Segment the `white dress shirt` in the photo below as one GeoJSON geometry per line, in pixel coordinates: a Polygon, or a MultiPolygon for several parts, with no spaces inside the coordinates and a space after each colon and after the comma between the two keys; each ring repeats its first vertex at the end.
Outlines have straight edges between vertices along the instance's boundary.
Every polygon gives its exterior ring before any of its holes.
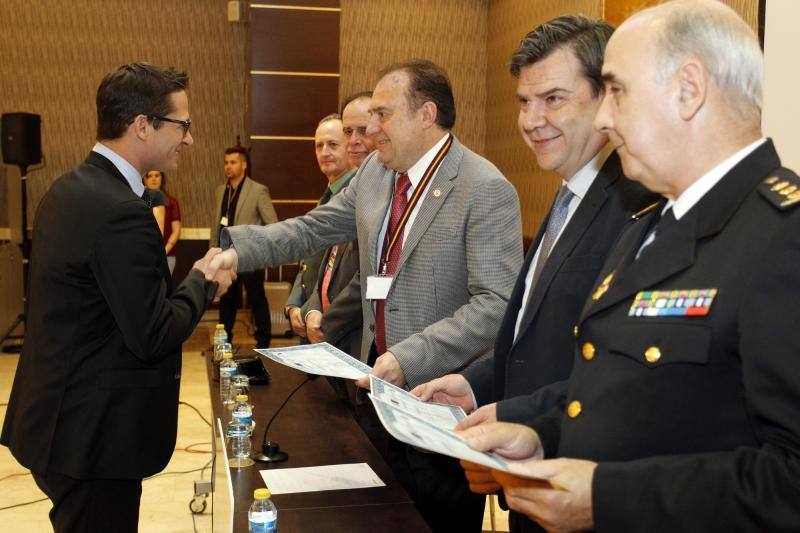
{"type": "MultiPolygon", "coordinates": [[[[568,180],[563,180],[561,185],[566,185],[570,192],[574,195],[568,206],[567,218],[552,245],[551,252],[555,249],[557,243],[586,194],[613,149],[609,144],[596,154],[590,161],[568,180]]],[[[514,342],[516,340],[532,289],[533,274],[541,251],[541,240],[529,266],[525,281],[525,288],[522,301],[516,321],[514,333],[514,342]]]]}
{"type": "MultiPolygon", "coordinates": [[[[411,167],[406,171],[411,185],[407,192],[407,199],[410,199],[423,177],[425,172],[441,148],[445,143],[450,134],[446,132],[443,137],[411,167]]],[[[403,233],[403,242],[405,242],[421,206],[427,194],[430,184],[434,180],[431,179],[411,212],[405,225],[403,233]]],[[[391,210],[391,202],[390,202],[385,215],[378,242],[376,264],[380,270],[384,241],[391,210]]],[[[396,172],[394,177],[393,188],[394,191],[398,177],[402,173],[396,172]]]]}
{"type": "Polygon", "coordinates": [[[110,160],[112,164],[116,167],[125,178],[128,183],[135,194],[140,197],[144,194],[145,187],[142,181],[142,176],[128,161],[108,147],[98,141],[92,150],[110,160]]]}

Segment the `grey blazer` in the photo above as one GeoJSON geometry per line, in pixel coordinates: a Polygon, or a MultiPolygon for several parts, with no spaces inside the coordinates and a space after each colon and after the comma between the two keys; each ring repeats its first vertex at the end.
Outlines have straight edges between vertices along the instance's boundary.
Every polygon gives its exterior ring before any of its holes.
{"type": "MultiPolygon", "coordinates": [[[[387,344],[403,369],[408,385],[413,386],[458,370],[491,348],[512,288],[523,259],[519,200],[515,189],[491,163],[469,150],[454,139],[453,145],[436,173],[405,241],[393,283],[385,304],[387,344]]],[[[358,238],[363,320],[361,359],[365,361],[374,338],[375,319],[373,302],[365,298],[367,277],[377,272],[377,256],[381,244],[379,237],[392,194],[395,173],[382,165],[374,152],[365,161],[347,188],[325,205],[316,208],[305,215],[265,227],[239,226],[228,228],[222,235],[223,249],[233,245],[239,256],[238,270],[246,271],[292,261],[337,243],[358,238]]]]}
{"type": "MultiPolygon", "coordinates": [[[[267,186],[257,182],[249,177],[244,180],[235,211],[235,220],[231,221],[231,225],[247,224],[264,225],[274,223],[278,220],[267,186]]],[[[214,214],[210,228],[210,247],[219,246],[219,226],[221,215],[221,204],[227,182],[218,186],[215,192],[214,214]]]]}

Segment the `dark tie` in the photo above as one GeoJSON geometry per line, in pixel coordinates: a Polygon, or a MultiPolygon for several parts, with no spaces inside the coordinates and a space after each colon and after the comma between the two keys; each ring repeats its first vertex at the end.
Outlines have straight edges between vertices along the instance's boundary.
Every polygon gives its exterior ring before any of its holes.
{"type": "Polygon", "coordinates": [[[531,292],[535,285],[548,258],[557,237],[561,231],[567,219],[569,208],[569,203],[575,195],[563,184],[556,197],[541,245],[531,284],[531,292]]]}
{"type": "Polygon", "coordinates": [[[330,200],[332,196],[332,192],[330,188],[331,187],[326,187],[326,189],[321,198],[320,197],[319,205],[324,205],[330,200]]]}
{"type": "Polygon", "coordinates": [[[644,243],[639,250],[636,257],[638,258],[645,249],[653,243],[657,239],[664,234],[666,230],[677,222],[672,207],[670,207],[665,211],[653,226],[653,227],[648,233],[643,242],[644,243]]]}
{"type": "MultiPolygon", "coordinates": [[[[393,234],[408,203],[407,192],[411,185],[408,175],[404,173],[399,175],[396,184],[391,207],[391,211],[386,233],[387,237],[384,241],[384,248],[381,254],[381,261],[384,257],[386,245],[393,234]]],[[[381,299],[376,301],[376,318],[375,341],[378,356],[387,351],[386,342],[384,312],[385,300],[381,299]]],[[[402,251],[403,237],[402,231],[390,253],[386,267],[385,275],[390,276],[394,275],[402,251]]]]}

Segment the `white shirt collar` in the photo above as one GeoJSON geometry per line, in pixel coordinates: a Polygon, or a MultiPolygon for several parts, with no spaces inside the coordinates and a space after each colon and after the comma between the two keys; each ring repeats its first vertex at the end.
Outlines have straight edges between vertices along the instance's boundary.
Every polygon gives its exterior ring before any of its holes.
{"type": "Polygon", "coordinates": [[[720,163],[695,182],[685,189],[677,199],[668,201],[664,208],[664,211],[671,207],[676,220],[681,218],[735,166],[757,148],[766,141],[766,138],[761,138],[741,149],[720,163]]]}
{"type": "Polygon", "coordinates": [[[438,152],[445,143],[450,134],[447,131],[443,137],[410,168],[406,172],[411,183],[412,189],[416,189],[424,174],[438,152]]]}
{"type": "Polygon", "coordinates": [[[607,143],[591,160],[568,180],[562,180],[562,185],[566,185],[570,191],[579,199],[582,200],[602,167],[613,150],[611,144],[607,143]]]}
{"type": "Polygon", "coordinates": [[[128,161],[108,147],[98,141],[92,150],[110,160],[112,164],[116,167],[125,178],[128,183],[135,194],[140,197],[144,194],[145,187],[142,181],[142,177],[138,170],[131,165],[128,161]]]}

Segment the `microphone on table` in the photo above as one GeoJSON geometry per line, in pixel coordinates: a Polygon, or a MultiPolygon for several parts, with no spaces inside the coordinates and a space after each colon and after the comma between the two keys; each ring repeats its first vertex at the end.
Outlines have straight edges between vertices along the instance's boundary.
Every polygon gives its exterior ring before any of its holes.
{"type": "Polygon", "coordinates": [[[295,393],[306,384],[320,377],[314,374],[307,374],[307,378],[302,382],[292,391],[273,415],[269,421],[264,431],[262,439],[261,453],[253,456],[253,459],[259,462],[271,463],[284,461],[288,459],[288,453],[281,451],[278,443],[267,440],[268,432],[273,422],[295,393]]]}

